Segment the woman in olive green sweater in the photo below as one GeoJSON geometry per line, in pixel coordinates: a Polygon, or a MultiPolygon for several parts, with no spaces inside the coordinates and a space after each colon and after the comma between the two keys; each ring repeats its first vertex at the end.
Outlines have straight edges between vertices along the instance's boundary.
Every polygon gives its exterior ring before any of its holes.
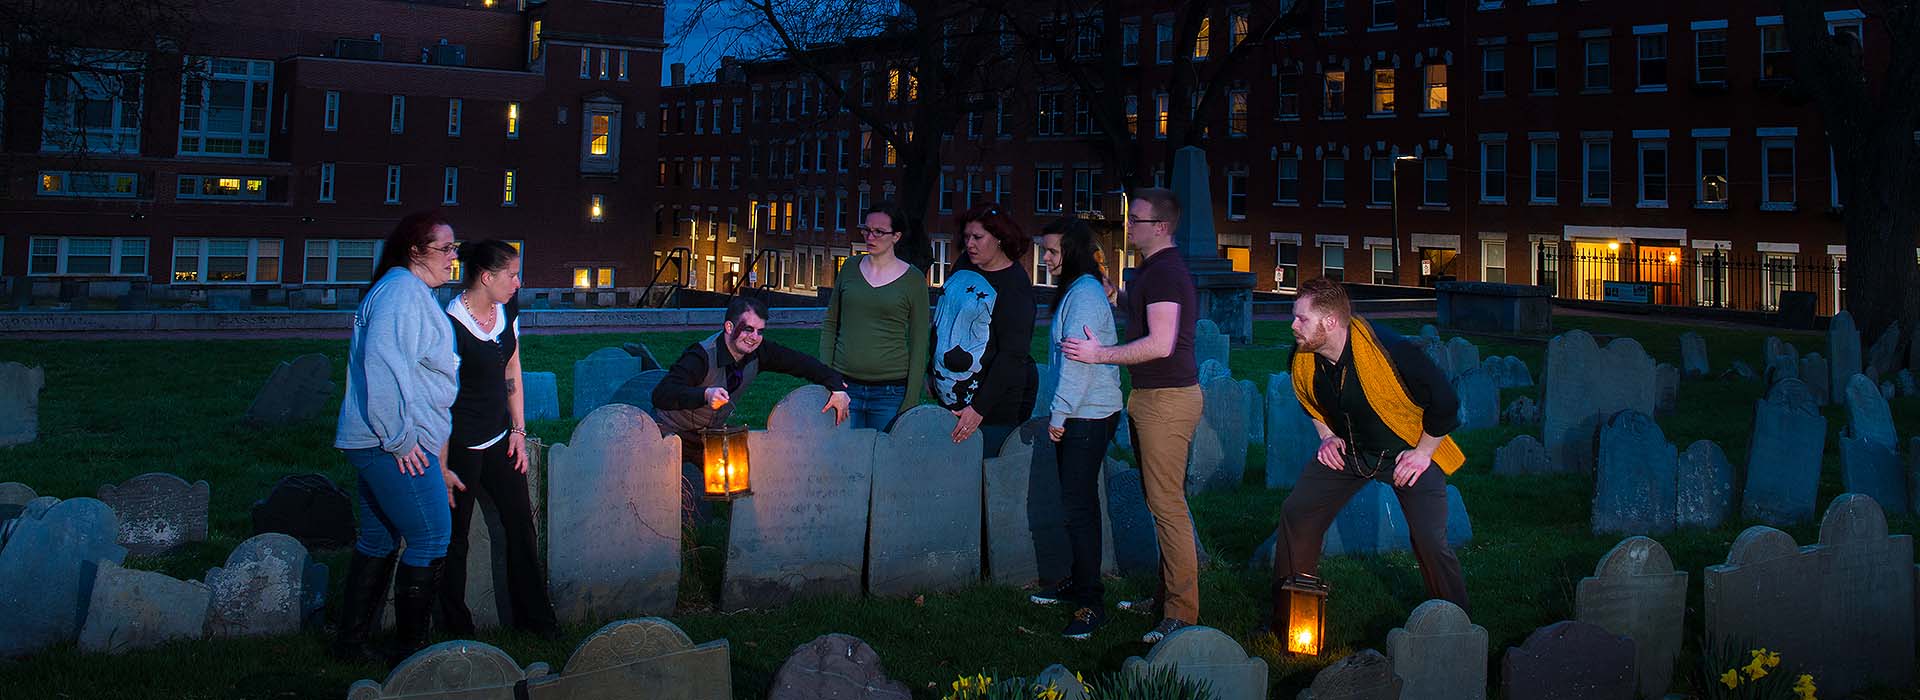
{"type": "Polygon", "coordinates": [[[891,206],[884,203],[865,213],[860,230],[867,245],[867,254],[850,259],[838,273],[821,335],[820,357],[844,377],[848,387],[852,428],[886,429],[897,415],[920,402],[928,357],[930,306],[925,274],[894,254],[902,233],[896,227],[902,220],[891,206]]]}

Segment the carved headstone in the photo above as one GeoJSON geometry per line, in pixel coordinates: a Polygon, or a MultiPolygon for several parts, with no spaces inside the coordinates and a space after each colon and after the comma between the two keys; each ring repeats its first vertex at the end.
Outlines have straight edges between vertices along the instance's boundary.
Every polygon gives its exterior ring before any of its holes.
{"type": "Polygon", "coordinates": [[[1886,378],[1892,376],[1900,360],[1897,354],[1901,338],[1899,321],[1895,320],[1891,322],[1869,349],[1866,358],[1866,372],[1871,376],[1877,378],[1886,378]]]}
{"type": "Polygon", "coordinates": [[[79,648],[85,652],[115,654],[156,645],[175,639],[198,639],[204,635],[211,598],[210,589],[198,581],[183,581],[158,573],[123,568],[111,561],[100,561],[89,599],[85,621],[80,630],[79,648]]]}
{"type": "MultiPolygon", "coordinates": [[[[1408,525],[1393,488],[1382,482],[1375,481],[1363,486],[1338,514],[1324,537],[1322,549],[1322,557],[1377,555],[1395,551],[1411,551],[1408,525]]],[[[1456,486],[1448,485],[1447,490],[1447,545],[1456,551],[1472,540],[1472,526],[1464,500],[1456,486]]],[[[1249,567],[1257,571],[1272,570],[1278,535],[1277,530],[1255,552],[1249,567]]]]}
{"type": "Polygon", "coordinates": [[[1801,359],[1798,376],[1807,386],[1817,405],[1824,406],[1831,402],[1829,383],[1831,379],[1831,373],[1826,359],[1818,353],[1810,353],[1801,359]]]}
{"type": "MultiPolygon", "coordinates": [[[[1072,555],[1055,446],[1048,435],[1046,418],[1027,422],[1007,437],[999,456],[985,460],[986,513],[988,568],[991,581],[1017,586],[1062,580],[1071,574],[1072,555]]],[[[1102,564],[1104,569],[1113,573],[1112,527],[1105,522],[1106,506],[1097,471],[1095,489],[1099,496],[1103,541],[1102,564]]]]}
{"type": "Polygon", "coordinates": [[[547,498],[549,588],[558,618],[565,622],[672,610],[676,602],[681,569],[681,450],[678,436],[664,436],[647,413],[626,404],[610,404],[594,410],[576,427],[570,443],[550,447],[547,498]]]}
{"type": "Polygon", "coordinates": [[[1045,669],[1033,679],[1033,686],[1043,690],[1050,688],[1059,693],[1057,700],[1088,700],[1089,688],[1071,671],[1061,664],[1054,664],[1045,669]]]}
{"type": "Polygon", "coordinates": [[[1404,681],[1403,700],[1481,700],[1486,697],[1487,677],[1488,632],[1485,628],[1472,623],[1465,612],[1451,602],[1435,599],[1423,603],[1412,612],[1405,627],[1393,629],[1387,636],[1388,653],[1394,660],[1395,671],[1404,681]]]}
{"type": "Polygon", "coordinates": [[[1898,441],[1888,403],[1879,389],[1864,375],[1853,375],[1845,385],[1846,403],[1850,419],[1847,434],[1855,438],[1878,444],[1891,449],[1897,448],[1898,441]]]}
{"type": "Polygon", "coordinates": [[[0,657],[17,657],[55,644],[75,639],[85,618],[89,592],[95,581],[97,562],[104,560],[117,564],[123,561],[127,550],[116,543],[118,532],[116,517],[107,505],[90,497],[60,501],[43,510],[35,505],[49,500],[44,496],[28,506],[17,521],[4,549],[0,549],[0,610],[8,611],[0,619],[0,657]]]}
{"type": "Polygon", "coordinates": [[[1834,403],[1845,403],[1844,388],[1852,376],[1863,372],[1860,334],[1850,313],[1843,310],[1833,316],[1828,327],[1827,359],[1829,364],[1831,399],[1834,403]]]}
{"type": "Polygon", "coordinates": [[[1314,460],[1320,441],[1311,419],[1299,402],[1288,373],[1269,374],[1265,406],[1268,427],[1265,453],[1266,465],[1266,484],[1268,488],[1291,488],[1297,481],[1304,466],[1314,460]]]}
{"type": "Polygon", "coordinates": [[[574,363],[573,388],[573,415],[577,417],[587,416],[595,409],[610,402],[613,394],[631,379],[649,369],[643,359],[632,356],[620,348],[602,348],[574,363]]]}
{"type": "Polygon", "coordinates": [[[1247,447],[1246,435],[1248,418],[1241,388],[1230,376],[1203,384],[1203,412],[1191,444],[1188,463],[1187,491],[1189,495],[1205,492],[1231,490],[1239,486],[1244,475],[1247,447]]]}
{"type": "Polygon", "coordinates": [[[39,396],[45,385],[45,374],[43,368],[37,367],[30,368],[15,362],[0,363],[0,447],[30,443],[37,438],[39,422],[38,416],[39,396]]]}
{"type": "Polygon", "coordinates": [[[1690,445],[1678,458],[1676,526],[1683,527],[1717,528],[1732,514],[1736,500],[1735,472],[1718,444],[1708,440],[1699,440],[1690,445]]]}
{"type": "Polygon", "coordinates": [[[1812,518],[1827,431],[1827,419],[1820,413],[1804,383],[1789,379],[1769,388],[1767,396],[1756,404],[1754,426],[1750,439],[1745,483],[1742,501],[1742,516],[1747,519],[1777,525],[1790,525],[1812,518]]]}
{"type": "MultiPolygon", "coordinates": [[[[1843,432],[1839,439],[1843,484],[1846,491],[1871,496],[1889,514],[1906,514],[1909,510],[1909,475],[1896,451],[1891,447],[1868,440],[1853,437],[1843,432]]],[[[1869,401],[1856,395],[1848,403],[1850,408],[1869,401]]]]}
{"type": "Polygon", "coordinates": [[[527,700],[585,700],[605,698],[642,698],[665,700],[729,700],[733,697],[727,640],[717,640],[698,645],[674,624],[661,618],[626,619],[607,624],[584,640],[568,659],[562,673],[530,677],[526,685],[527,700]]]}
{"type": "Polygon", "coordinates": [[[483,642],[463,640],[452,640],[429,646],[404,660],[390,672],[385,681],[359,680],[348,689],[348,700],[395,700],[403,698],[411,700],[517,700],[516,688],[530,678],[547,674],[547,664],[537,663],[523,669],[504,651],[483,642]]]}
{"type": "Polygon", "coordinates": [[[1467,431],[1498,427],[1500,418],[1499,392],[1487,368],[1476,366],[1462,372],[1453,380],[1454,388],[1459,400],[1458,416],[1460,423],[1458,430],[1467,431]]]}
{"type": "Polygon", "coordinates": [[[1264,659],[1248,655],[1233,638],[1214,628],[1195,625],[1176,630],[1154,645],[1145,658],[1131,656],[1122,664],[1121,673],[1144,675],[1170,668],[1180,677],[1191,681],[1207,683],[1217,700],[1266,700],[1268,668],[1264,659]]]}
{"type": "Polygon", "coordinates": [[[1689,331],[1680,335],[1683,373],[1689,377],[1703,377],[1712,373],[1704,339],[1697,333],[1689,331]]]}
{"type": "Polygon", "coordinates": [[[207,541],[210,486],[205,480],[190,484],[175,475],[164,473],[148,473],[133,478],[120,485],[101,485],[96,497],[114,509],[119,521],[119,543],[128,548],[129,553],[142,556],[164,554],[186,543],[207,541]]]}
{"type": "Polygon", "coordinates": [[[1904,397],[1912,397],[1920,394],[1920,382],[1917,382],[1913,369],[1901,369],[1895,376],[1894,381],[1898,389],[1898,395],[1904,397]]]}
{"type": "Polygon", "coordinates": [[[270,636],[297,632],[301,629],[308,595],[307,584],[311,562],[305,547],[292,537],[281,533],[269,533],[255,536],[240,544],[229,556],[224,567],[211,567],[203,578],[212,595],[206,628],[212,637],[270,636]]]}
{"type": "Polygon", "coordinates": [[[1115,460],[1108,459],[1103,466],[1108,497],[1106,510],[1114,544],[1114,563],[1121,575],[1158,574],[1159,570],[1157,537],[1153,518],[1146,504],[1140,471],[1115,460]]]}
{"type": "Polygon", "coordinates": [[[245,420],[251,424],[268,426],[283,425],[304,420],[317,414],[332,396],[335,386],[331,380],[332,362],[327,356],[320,354],[308,354],[277,365],[245,414],[245,420]]]}
{"type": "Polygon", "coordinates": [[[529,421],[546,420],[555,420],[561,418],[561,413],[557,390],[557,378],[554,372],[544,372],[522,371],[525,420],[529,421]]]}
{"type": "Polygon", "coordinates": [[[1628,408],[1651,416],[1655,408],[1655,387],[1654,364],[1636,340],[1617,337],[1602,351],[1587,332],[1575,329],[1554,338],[1549,344],[1545,382],[1544,441],[1554,471],[1581,473],[1592,473],[1600,428],[1613,415],[1628,408]]]}
{"type": "Polygon", "coordinates": [[[288,475],[280,479],[266,497],[251,506],[251,518],[254,534],[278,532],[294,536],[312,551],[344,547],[356,539],[355,517],[352,502],[346,491],[321,474],[288,475]]]}
{"type": "Polygon", "coordinates": [[[1682,648],[1688,576],[1686,571],[1675,571],[1670,557],[1659,543],[1642,535],[1621,540],[1600,562],[1593,577],[1582,579],[1577,586],[1575,599],[1576,619],[1633,640],[1640,698],[1664,698],[1671,684],[1674,667],[1682,648]]]}
{"type": "Polygon", "coordinates": [[[27,504],[39,496],[30,486],[17,482],[5,482],[0,484],[0,523],[19,516],[27,504]]]}
{"type": "Polygon", "coordinates": [[[1602,430],[1591,527],[1595,533],[1658,534],[1673,531],[1676,519],[1677,453],[1653,418],[1643,413],[1630,410],[1617,413],[1602,430]]]}
{"type": "Polygon", "coordinates": [[[1496,451],[1494,473],[1502,475],[1541,474],[1550,472],[1544,447],[1530,435],[1518,435],[1506,445],[1496,451]]]}
{"type": "Polygon", "coordinates": [[[1635,664],[1635,643],[1631,639],[1613,634],[1596,625],[1577,621],[1563,621],[1537,629],[1519,647],[1509,648],[1503,660],[1502,685],[1505,697],[1511,700],[1633,700],[1638,686],[1635,664]]]}
{"type": "Polygon", "coordinates": [[[768,700],[814,700],[822,698],[853,700],[911,700],[911,693],[905,684],[888,678],[878,654],[862,640],[845,634],[826,634],[797,647],[777,671],[768,700]]]}
{"type": "Polygon", "coordinates": [[[1240,393],[1244,400],[1244,414],[1247,427],[1247,443],[1249,447],[1256,445],[1264,445],[1266,429],[1265,422],[1266,412],[1261,389],[1251,380],[1239,380],[1235,382],[1240,386],[1240,393]]]}
{"type": "Polygon", "coordinates": [[[955,589],[980,580],[983,470],[981,436],[977,431],[959,444],[950,439],[957,420],[950,411],[922,404],[898,416],[889,432],[878,436],[875,450],[868,550],[867,590],[874,595],[901,595],[955,589]]]}
{"type": "Polygon", "coordinates": [[[1677,369],[1670,364],[1660,363],[1655,367],[1656,390],[1655,415],[1670,415],[1677,410],[1677,395],[1680,377],[1677,369]]]}
{"type": "Polygon", "coordinates": [[[1509,425],[1528,427],[1539,425],[1541,417],[1540,408],[1531,397],[1521,396],[1515,399],[1502,414],[1502,422],[1509,425]]]}
{"type": "Polygon", "coordinates": [[[1366,649],[1341,659],[1317,672],[1310,686],[1297,696],[1298,700],[1401,700],[1403,693],[1404,680],[1395,673],[1393,661],[1376,650],[1366,649]]]}
{"type": "Polygon", "coordinates": [[[1461,337],[1454,337],[1447,342],[1446,350],[1450,359],[1449,370],[1449,380],[1455,380],[1469,371],[1481,366],[1478,348],[1470,341],[1461,337]]]}
{"type": "Polygon", "coordinates": [[[1197,323],[1194,345],[1196,367],[1210,360],[1216,361],[1223,367],[1230,367],[1229,359],[1230,337],[1221,331],[1214,321],[1203,317],[1197,323]]]}

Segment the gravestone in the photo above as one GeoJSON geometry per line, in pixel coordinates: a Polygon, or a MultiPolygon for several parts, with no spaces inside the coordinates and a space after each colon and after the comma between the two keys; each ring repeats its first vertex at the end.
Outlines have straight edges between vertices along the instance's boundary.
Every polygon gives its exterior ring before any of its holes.
{"type": "Polygon", "coordinates": [[[617,620],[604,626],[585,639],[570,655],[563,670],[558,674],[530,675],[525,688],[527,700],[579,700],[623,698],[645,698],[649,700],[732,700],[733,694],[729,664],[730,646],[724,638],[696,645],[684,631],[663,618],[617,620]]]}
{"type": "Polygon", "coordinates": [[[1844,393],[1849,415],[1847,435],[1884,446],[1891,450],[1896,448],[1898,441],[1892,419],[1889,406],[1881,391],[1865,376],[1856,374],[1848,380],[1844,393]]]}
{"type": "Polygon", "coordinates": [[[1722,379],[1727,380],[1750,381],[1756,377],[1756,373],[1750,365],[1743,360],[1735,360],[1731,365],[1729,370],[1722,374],[1722,379]]]}
{"type": "Polygon", "coordinates": [[[1680,335],[1683,373],[1689,377],[1703,377],[1712,373],[1704,339],[1697,333],[1689,331],[1680,335]]]}
{"type": "Polygon", "coordinates": [[[662,436],[656,423],[642,410],[622,403],[598,407],[576,427],[570,443],[550,447],[547,495],[549,589],[558,619],[565,623],[630,615],[671,612],[676,604],[681,567],[681,449],[678,435],[662,436]]]}
{"type": "Polygon", "coordinates": [[[74,640],[81,628],[100,560],[120,564],[127,551],[116,543],[119,528],[111,508],[95,499],[85,497],[60,501],[42,510],[43,496],[23,511],[0,554],[0,610],[8,611],[0,621],[0,658],[18,657],[58,643],[74,640]]]}
{"type": "Polygon", "coordinates": [[[1089,689],[1074,673],[1061,664],[1054,664],[1045,669],[1033,679],[1032,686],[1044,690],[1050,688],[1060,694],[1053,700],[1088,700],[1089,689]]]}
{"type": "Polygon", "coordinates": [[[1539,425],[1541,418],[1540,408],[1531,397],[1522,396],[1515,399],[1502,414],[1502,421],[1506,424],[1515,426],[1528,427],[1539,425]]]}
{"type": "Polygon", "coordinates": [[[642,363],[643,371],[661,369],[665,369],[665,365],[661,365],[645,343],[637,342],[627,342],[622,344],[621,349],[631,356],[640,359],[642,363]]]}
{"type": "Polygon", "coordinates": [[[1543,474],[1550,472],[1544,447],[1530,435],[1518,435],[1496,451],[1494,474],[1501,475],[1543,474]]]}
{"type": "Polygon", "coordinates": [[[1458,418],[1460,423],[1458,430],[1463,431],[1477,430],[1498,427],[1500,419],[1499,390],[1495,385],[1490,373],[1485,367],[1476,366],[1463,372],[1453,380],[1454,388],[1459,400],[1458,418]]]}
{"type": "Polygon", "coordinates": [[[776,672],[768,700],[817,700],[823,698],[854,700],[911,700],[911,693],[905,684],[888,678],[878,654],[865,642],[853,636],[841,634],[826,634],[796,648],[776,672]]]}
{"type": "Polygon", "coordinates": [[[347,700],[384,700],[405,698],[411,700],[514,700],[522,696],[516,692],[529,678],[545,676],[549,670],[545,663],[534,663],[523,670],[513,658],[500,649],[483,642],[464,640],[451,640],[432,645],[408,657],[391,671],[384,682],[363,679],[355,682],[348,689],[347,700]]]}
{"type": "Polygon", "coordinates": [[[277,532],[294,536],[312,551],[346,547],[356,539],[355,513],[351,499],[347,492],[321,473],[283,476],[266,497],[251,505],[250,515],[254,534],[277,532]]]}
{"type": "Polygon", "coordinates": [[[981,571],[983,469],[981,437],[977,431],[957,445],[951,438],[957,420],[950,411],[923,404],[900,414],[889,431],[878,436],[874,453],[873,483],[868,540],[867,590],[874,595],[890,596],[956,589],[979,581],[981,571]]]}
{"type": "Polygon", "coordinates": [[[1913,539],[1908,535],[1888,535],[1884,514],[1869,496],[1845,493],[1834,500],[1822,518],[1818,545],[1798,547],[1790,535],[1766,526],[1748,527],[1733,544],[1724,564],[1707,567],[1704,576],[1705,639],[1710,648],[1727,648],[1733,644],[1776,651],[1798,672],[1813,674],[1824,697],[1844,697],[1866,686],[1906,687],[1914,681],[1915,624],[1913,539]]]}
{"type": "Polygon", "coordinates": [[[1412,612],[1405,627],[1391,630],[1387,637],[1388,654],[1394,659],[1395,672],[1404,680],[1403,700],[1485,700],[1487,685],[1488,631],[1483,627],[1472,623],[1465,612],[1448,600],[1427,600],[1412,612]]]}
{"type": "Polygon", "coordinates": [[[268,533],[251,537],[236,547],[226,560],[225,566],[209,568],[203,580],[212,593],[207,618],[207,631],[214,638],[281,635],[298,632],[301,628],[308,596],[307,584],[311,562],[305,547],[292,537],[281,533],[268,533]]]}
{"type": "MultiPolygon", "coordinates": [[[[1323,538],[1322,557],[1349,556],[1373,556],[1396,551],[1411,551],[1408,526],[1402,509],[1392,487],[1383,482],[1374,481],[1362,487],[1337,515],[1323,538]]],[[[1447,485],[1447,545],[1457,551],[1472,540],[1471,520],[1458,487],[1447,485]]],[[[1253,570],[1272,570],[1278,535],[1277,528],[1257,550],[1249,565],[1253,570]]]]}
{"type": "Polygon", "coordinates": [[[1514,356],[1499,357],[1490,358],[1483,364],[1493,370],[1496,380],[1496,385],[1500,388],[1522,388],[1534,386],[1530,372],[1524,361],[1514,356]]]}
{"type": "Polygon", "coordinates": [[[206,541],[208,536],[208,512],[211,486],[204,480],[191,484],[170,473],[147,473],[133,478],[117,486],[110,484],[99,487],[96,497],[114,509],[119,523],[119,541],[132,555],[145,556],[165,554],[186,543],[206,541]]]}
{"type": "Polygon", "coordinates": [[[1203,412],[1190,447],[1186,488],[1188,495],[1214,491],[1229,491],[1239,486],[1244,475],[1247,447],[1246,435],[1248,418],[1241,386],[1230,377],[1224,377],[1203,384],[1203,412]]]}
{"type": "Polygon", "coordinates": [[[1920,394],[1920,383],[1916,383],[1916,378],[1912,369],[1902,369],[1895,376],[1895,381],[1900,397],[1912,397],[1920,394]]]}
{"type": "Polygon", "coordinates": [[[317,414],[327,403],[333,394],[335,386],[331,379],[332,361],[324,354],[308,354],[280,364],[274,369],[243,417],[250,424],[261,426],[279,426],[305,420],[317,414]]]}
{"type": "Polygon", "coordinates": [[[43,368],[37,367],[30,368],[15,362],[0,363],[0,447],[30,443],[37,438],[39,422],[38,416],[39,396],[45,385],[45,374],[43,368]]]}
{"type": "Polygon", "coordinates": [[[1266,414],[1261,389],[1251,380],[1237,380],[1244,402],[1244,414],[1247,427],[1247,443],[1249,447],[1256,445],[1264,445],[1266,428],[1265,423],[1266,414]]]}
{"type": "Polygon", "coordinates": [[[573,417],[585,417],[597,408],[610,402],[613,394],[631,379],[648,369],[644,360],[633,356],[619,348],[608,347],[597,350],[585,358],[574,363],[573,388],[573,417]]]}
{"type": "Polygon", "coordinates": [[[1700,440],[1693,443],[1677,457],[1677,489],[1676,526],[1684,527],[1718,528],[1733,512],[1736,500],[1736,476],[1722,449],[1717,443],[1707,440],[1700,440]]]}
{"type": "Polygon", "coordinates": [[[1300,404],[1288,373],[1269,374],[1265,405],[1267,429],[1265,456],[1266,464],[1266,484],[1268,488],[1293,488],[1304,466],[1314,460],[1320,441],[1311,418],[1300,404]]]}
{"type": "Polygon", "coordinates": [[[1028,418],[1050,417],[1053,398],[1058,391],[1059,373],[1056,369],[1046,364],[1039,364],[1036,368],[1039,383],[1033,408],[1028,418]]]}
{"type": "Polygon", "coordinates": [[[546,420],[556,420],[562,417],[557,392],[557,378],[554,372],[542,372],[522,371],[524,406],[524,416],[527,421],[546,420]]]}
{"type": "Polygon", "coordinates": [[[1223,367],[1230,367],[1229,356],[1231,338],[1221,331],[1213,320],[1202,317],[1197,324],[1194,345],[1196,367],[1210,360],[1216,361],[1223,367]]]}
{"type": "Polygon", "coordinates": [[[1447,342],[1446,350],[1450,359],[1449,370],[1449,380],[1455,380],[1469,371],[1480,366],[1479,349],[1470,341],[1461,337],[1454,337],[1447,342]]]}
{"type": "Polygon", "coordinates": [[[1602,430],[1592,514],[1593,533],[1658,534],[1670,532],[1675,528],[1676,515],[1677,453],[1652,417],[1637,411],[1627,410],[1616,414],[1602,430]]]}
{"type": "Polygon", "coordinates": [[[0,522],[18,517],[24,509],[26,504],[38,497],[36,492],[30,487],[18,482],[5,482],[0,484],[0,522]]]}
{"type": "Polygon", "coordinates": [[[1545,376],[1544,441],[1554,471],[1590,474],[1593,470],[1599,431],[1604,422],[1619,411],[1631,409],[1650,416],[1655,408],[1656,393],[1654,364],[1636,340],[1623,337],[1612,340],[1603,351],[1589,333],[1575,329],[1554,338],[1549,344],[1545,376]]]}
{"type": "Polygon", "coordinates": [[[1143,676],[1171,668],[1181,679],[1208,684],[1214,700],[1266,700],[1268,667],[1264,659],[1248,655],[1232,637],[1214,628],[1198,625],[1193,625],[1176,630],[1154,645],[1145,658],[1129,657],[1121,666],[1121,674],[1143,676]]]}
{"type": "Polygon", "coordinates": [[[1824,406],[1831,402],[1829,383],[1831,378],[1827,360],[1818,353],[1810,353],[1801,359],[1798,376],[1807,386],[1817,405],[1824,406]]]}
{"type": "Polygon", "coordinates": [[[1890,324],[1868,350],[1866,361],[1866,373],[1877,379],[1890,377],[1899,366],[1898,348],[1901,338],[1899,321],[1895,320],[1890,324]]]}
{"type": "Polygon", "coordinates": [[[1812,517],[1827,432],[1827,420],[1820,412],[1803,382],[1789,379],[1771,387],[1765,398],[1756,403],[1754,426],[1750,436],[1745,484],[1742,490],[1742,516],[1748,520],[1783,526],[1806,521],[1812,517]]]}
{"type": "Polygon", "coordinates": [[[1419,343],[1424,353],[1449,380],[1457,374],[1452,366],[1453,360],[1445,342],[1435,339],[1422,339],[1419,343]]]}
{"type": "Polygon", "coordinates": [[[1419,340],[1440,341],[1441,337],[1438,328],[1433,324],[1422,324],[1418,338],[1419,340]]]}
{"type": "MultiPolygon", "coordinates": [[[[1900,457],[1891,447],[1842,433],[1839,439],[1843,484],[1846,492],[1871,496],[1888,514],[1903,515],[1909,511],[1909,477],[1900,457]]],[[[1850,408],[1866,401],[1855,395],[1849,402],[1850,408]]]]}
{"type": "Polygon", "coordinates": [[[1109,458],[1103,466],[1108,497],[1106,510],[1114,544],[1114,562],[1121,575],[1127,576],[1148,574],[1157,576],[1159,572],[1158,545],[1154,521],[1145,501],[1141,471],[1109,458]]]}
{"type": "Polygon", "coordinates": [[[665,378],[668,373],[664,370],[647,370],[635,375],[619,386],[607,399],[606,404],[622,404],[636,407],[650,414],[655,412],[652,398],[654,390],[665,378]]]}
{"type": "Polygon", "coordinates": [[[1662,363],[1655,366],[1656,392],[1655,411],[1656,415],[1671,415],[1677,410],[1677,395],[1680,379],[1678,370],[1669,364],[1662,363]]]}
{"type": "MultiPolygon", "coordinates": [[[[1072,555],[1055,446],[1047,432],[1047,419],[1033,419],[1009,435],[997,457],[985,459],[986,530],[989,580],[1015,586],[1063,580],[1071,574],[1072,555]]],[[[1105,522],[1106,505],[1098,471],[1095,485],[1101,522],[1103,570],[1114,573],[1112,527],[1105,522]]]]}
{"type": "Polygon", "coordinates": [[[1197,371],[1198,382],[1203,386],[1214,379],[1231,377],[1231,372],[1224,363],[1211,359],[1199,364],[1197,371]]]}
{"type": "Polygon", "coordinates": [[[1675,570],[1667,551],[1657,542],[1641,535],[1622,540],[1601,560],[1592,577],[1582,579],[1577,585],[1575,599],[1576,619],[1633,640],[1639,698],[1666,698],[1682,646],[1688,579],[1688,572],[1675,570]]]}
{"type": "Polygon", "coordinates": [[[852,430],[850,421],[834,426],[832,414],[819,412],[828,397],[826,388],[808,384],[789,393],[769,413],[767,430],[748,433],[754,493],[733,503],[726,565],[720,592],[724,609],[766,608],[783,604],[797,597],[833,595],[856,597],[860,594],[877,430],[852,430]]]}
{"type": "Polygon", "coordinates": [[[1890,401],[1897,396],[1897,391],[1895,386],[1891,380],[1882,380],[1878,386],[1878,391],[1884,400],[1890,401]]]}
{"type": "Polygon", "coordinates": [[[1831,400],[1836,403],[1845,403],[1844,389],[1852,376],[1863,372],[1860,334],[1850,313],[1843,310],[1833,315],[1828,327],[1827,359],[1829,364],[1829,386],[1832,392],[1831,400]]]}
{"type": "Polygon", "coordinates": [[[1769,337],[1764,357],[1764,382],[1769,385],[1788,378],[1796,378],[1799,374],[1799,357],[1797,351],[1789,344],[1784,343],[1773,337],[1769,337]]]}
{"type": "Polygon", "coordinates": [[[1403,693],[1404,680],[1395,673],[1393,661],[1376,650],[1366,649],[1340,659],[1317,672],[1310,686],[1299,693],[1297,700],[1401,700],[1403,693]]]}
{"type": "Polygon", "coordinates": [[[80,629],[79,647],[83,652],[117,654],[136,649],[150,647],[175,639],[197,639],[204,636],[211,597],[210,589],[198,581],[182,581],[159,573],[126,569],[111,561],[101,561],[98,566],[89,599],[85,620],[80,629]]]}
{"type": "Polygon", "coordinates": [[[1535,630],[1519,647],[1509,648],[1502,663],[1502,691],[1507,700],[1633,700],[1637,689],[1635,641],[1613,634],[1596,625],[1578,621],[1561,621],[1535,630]]]}

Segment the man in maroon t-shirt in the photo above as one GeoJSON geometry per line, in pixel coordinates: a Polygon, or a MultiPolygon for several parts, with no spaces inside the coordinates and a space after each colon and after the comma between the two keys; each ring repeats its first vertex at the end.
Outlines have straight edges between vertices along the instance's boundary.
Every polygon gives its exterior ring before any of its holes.
{"type": "MultiPolygon", "coordinates": [[[[1065,357],[1080,362],[1128,365],[1133,387],[1126,407],[1136,438],[1147,504],[1153,515],[1161,554],[1162,620],[1142,641],[1154,644],[1176,629],[1198,622],[1199,605],[1196,550],[1193,526],[1184,493],[1188,451],[1201,415],[1203,400],[1197,381],[1194,342],[1198,314],[1196,291],[1184,261],[1172,239],[1182,211],[1176,195],[1163,188],[1142,189],[1130,204],[1127,233],[1143,258],[1125,294],[1126,343],[1102,347],[1087,331],[1061,341],[1065,357]]],[[[1153,602],[1120,605],[1124,609],[1149,610],[1153,602]]]]}

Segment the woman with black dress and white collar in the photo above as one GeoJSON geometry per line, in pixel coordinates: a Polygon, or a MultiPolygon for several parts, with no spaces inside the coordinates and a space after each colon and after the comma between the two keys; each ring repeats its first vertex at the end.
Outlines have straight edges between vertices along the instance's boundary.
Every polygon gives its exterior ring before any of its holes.
{"type": "Polygon", "coordinates": [[[449,633],[459,636],[471,635],[475,627],[464,597],[469,525],[476,512],[474,486],[485,489],[498,511],[505,535],[507,574],[514,626],[551,638],[559,637],[538,554],[527,479],[528,460],[521,365],[518,345],[517,294],[522,282],[519,251],[506,242],[490,239],[461,245],[459,256],[465,276],[463,289],[445,308],[453,323],[456,349],[460,357],[459,392],[452,409],[452,430],[446,462],[469,489],[456,492],[440,608],[449,633]]]}

